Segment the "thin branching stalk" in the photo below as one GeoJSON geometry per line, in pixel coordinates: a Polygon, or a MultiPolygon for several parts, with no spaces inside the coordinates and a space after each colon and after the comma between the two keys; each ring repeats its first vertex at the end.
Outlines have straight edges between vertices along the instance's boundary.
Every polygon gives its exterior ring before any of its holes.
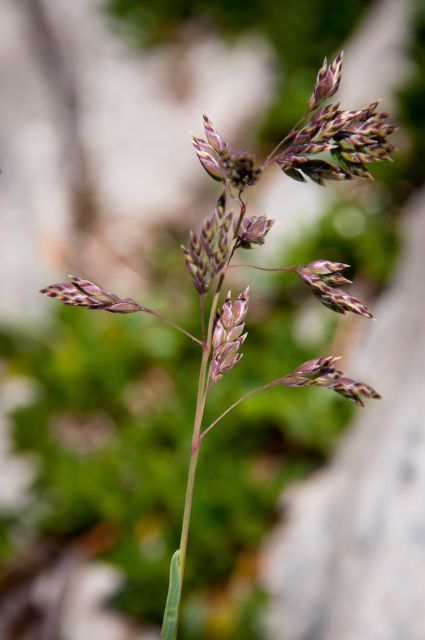
{"type": "Polygon", "coordinates": [[[201,328],[202,344],[204,345],[206,341],[206,336],[205,315],[205,293],[201,293],[199,297],[199,306],[200,316],[201,328]]]}
{"type": "Polygon", "coordinates": [[[251,396],[259,392],[278,385],[282,384],[282,379],[280,378],[275,380],[274,380],[253,389],[249,391],[241,397],[231,405],[212,422],[200,435],[199,440],[199,445],[204,438],[212,429],[215,426],[229,413],[235,408],[242,402],[251,396]]]}
{"type": "Polygon", "coordinates": [[[194,336],[189,332],[180,326],[156,311],[152,309],[145,307],[145,312],[156,317],[181,333],[185,335],[195,342],[201,346],[203,346],[203,342],[194,336]]]}
{"type": "Polygon", "coordinates": [[[201,362],[198,384],[197,398],[195,416],[192,439],[192,450],[188,475],[187,485],[180,543],[180,554],[179,559],[180,577],[183,581],[185,565],[187,546],[192,504],[194,483],[195,479],[197,462],[199,453],[198,449],[195,445],[198,441],[201,427],[206,397],[204,392],[205,388],[208,362],[209,352],[208,347],[204,347],[201,362]]]}
{"type": "Polygon", "coordinates": [[[387,139],[397,128],[387,122],[388,113],[377,111],[378,101],[360,110],[342,110],[339,103],[326,103],[336,92],[340,84],[343,57],[341,52],[330,65],[326,59],[319,71],[304,114],[299,121],[275,147],[260,167],[250,153],[233,151],[217,131],[208,117],[204,115],[205,138],[193,136],[192,142],[201,165],[214,180],[221,183],[222,190],[212,214],[205,219],[199,233],[191,232],[188,243],[182,247],[184,258],[199,297],[201,339],[154,310],[144,306],[132,299],[109,292],[95,282],[70,275],[70,281],[47,286],[40,292],[67,305],[122,314],[143,312],[155,316],[202,347],[190,457],[180,542],[180,547],[171,558],[169,587],[161,636],[163,640],[176,640],[197,466],[201,442],[222,419],[243,401],[256,393],[278,385],[289,387],[317,386],[331,390],[362,406],[365,398],[380,398],[379,394],[370,386],[347,377],[335,365],[340,358],[336,356],[317,357],[300,364],[290,373],[250,390],[232,404],[202,431],[204,411],[209,390],[240,361],[243,355],[240,350],[248,335],[244,332],[250,294],[248,286],[234,299],[230,291],[219,308],[219,302],[226,274],[230,268],[248,268],[272,272],[294,272],[326,308],[341,314],[349,312],[373,319],[372,314],[364,304],[340,287],[351,283],[342,273],[349,265],[320,258],[306,264],[273,268],[251,264],[231,264],[235,252],[263,245],[274,221],[266,216],[246,216],[248,190],[274,162],[287,177],[302,182],[310,180],[322,186],[327,181],[351,180],[357,177],[373,179],[367,167],[368,163],[390,160],[394,147],[387,139]],[[239,207],[237,219],[226,208],[226,192],[239,207]],[[211,289],[213,293],[209,313],[206,307],[206,295],[211,289]]]}
{"type": "MultiPolygon", "coordinates": [[[[179,560],[180,580],[183,584],[187,550],[188,539],[193,499],[193,493],[196,475],[196,471],[199,454],[200,435],[204,410],[209,388],[207,378],[207,373],[209,357],[211,351],[214,322],[220,294],[224,281],[226,270],[233,256],[237,235],[246,211],[246,203],[240,199],[240,209],[239,220],[233,235],[232,245],[226,265],[219,277],[210,311],[207,329],[207,338],[204,344],[199,375],[195,416],[192,438],[192,448],[187,483],[183,516],[179,552],[179,560]]],[[[204,295],[201,295],[201,326],[203,322],[204,306],[204,295]]],[[[181,589],[178,608],[180,608],[182,590],[181,589]]]]}
{"type": "Polygon", "coordinates": [[[275,268],[264,267],[256,265],[250,264],[231,264],[228,269],[241,268],[249,268],[257,270],[265,271],[270,272],[292,272],[297,270],[298,266],[290,266],[275,268]]]}

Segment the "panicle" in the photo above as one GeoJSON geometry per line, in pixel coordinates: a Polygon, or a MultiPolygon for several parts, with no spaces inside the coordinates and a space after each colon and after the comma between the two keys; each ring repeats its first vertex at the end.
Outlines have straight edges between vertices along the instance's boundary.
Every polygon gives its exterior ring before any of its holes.
{"type": "Polygon", "coordinates": [[[216,382],[240,360],[242,356],[239,352],[240,347],[246,339],[247,333],[243,334],[244,324],[248,308],[249,290],[248,286],[236,299],[232,304],[231,293],[229,292],[223,304],[221,311],[218,315],[214,327],[212,340],[213,348],[213,353],[210,365],[209,374],[209,381],[212,385],[216,382]]]}
{"type": "Polygon", "coordinates": [[[241,192],[256,182],[259,178],[261,173],[261,169],[255,166],[254,159],[252,155],[246,152],[240,153],[234,153],[215,128],[212,123],[206,115],[203,116],[204,130],[206,139],[196,136],[192,136],[192,142],[199,160],[204,169],[216,180],[221,181],[228,184],[241,192]]]}
{"type": "Polygon", "coordinates": [[[273,158],[287,176],[299,181],[306,181],[307,177],[323,187],[327,180],[350,180],[356,177],[373,178],[366,165],[373,162],[390,160],[395,148],[387,139],[397,128],[386,122],[389,112],[377,112],[378,102],[374,102],[361,110],[341,110],[338,102],[321,107],[322,102],[333,96],[338,89],[341,79],[342,63],[343,57],[341,52],[330,66],[325,60],[318,74],[313,92],[308,103],[308,109],[305,117],[308,121],[299,129],[294,129],[286,139],[286,147],[273,158]],[[330,154],[331,158],[313,157],[325,153],[330,154]]]}
{"type": "Polygon", "coordinates": [[[334,364],[341,358],[332,356],[331,357],[319,358],[307,361],[298,366],[293,372],[285,376],[281,379],[281,383],[285,386],[291,387],[316,386],[327,388],[349,399],[356,404],[360,406],[364,406],[363,398],[367,398],[380,399],[381,397],[371,386],[344,376],[342,372],[335,368],[334,364]]]}
{"type": "Polygon", "coordinates": [[[313,293],[319,300],[323,304],[334,311],[339,313],[344,314],[348,311],[369,318],[374,318],[369,309],[356,298],[340,288],[336,288],[337,285],[351,284],[351,281],[338,272],[348,267],[349,265],[322,260],[317,260],[306,265],[297,266],[295,270],[300,278],[304,282],[310,287],[313,293]]]}
{"type": "Polygon", "coordinates": [[[191,232],[188,247],[181,246],[187,266],[192,276],[195,288],[201,295],[207,292],[215,275],[221,271],[225,265],[229,254],[228,232],[232,221],[232,213],[225,214],[225,196],[224,192],[219,198],[213,214],[205,220],[199,236],[191,232]]]}
{"type": "Polygon", "coordinates": [[[91,309],[100,309],[114,313],[132,313],[146,310],[131,298],[122,298],[112,293],[106,291],[99,285],[86,279],[82,279],[76,276],[70,276],[70,282],[54,284],[48,286],[40,290],[41,294],[57,299],[66,305],[85,307],[91,309]]]}

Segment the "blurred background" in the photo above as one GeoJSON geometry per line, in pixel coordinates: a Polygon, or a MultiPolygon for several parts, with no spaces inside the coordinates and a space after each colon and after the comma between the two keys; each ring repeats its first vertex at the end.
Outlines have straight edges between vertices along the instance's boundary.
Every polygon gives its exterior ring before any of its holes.
{"type": "Polygon", "coordinates": [[[38,295],[38,289],[71,273],[91,278],[116,293],[135,297],[198,334],[198,302],[178,247],[212,210],[220,189],[202,170],[191,148],[189,130],[199,133],[204,111],[235,148],[254,150],[260,161],[301,116],[322,60],[344,49],[346,62],[339,97],[345,108],[361,108],[379,97],[398,125],[395,162],[372,167],[375,182],[356,181],[326,187],[292,182],[276,168],[269,170],[252,193],[250,211],[277,219],[266,246],[251,252],[248,260],[275,266],[325,258],[350,263],[355,293],[376,313],[377,324],[358,317],[338,317],[318,303],[303,284],[289,275],[239,271],[230,284],[236,292],[250,283],[252,292],[244,359],[215,387],[205,416],[208,422],[246,391],[317,355],[343,354],[343,370],[375,386],[385,398],[358,412],[346,401],[320,389],[272,389],[241,404],[205,441],[198,470],[180,636],[184,640],[423,640],[425,589],[425,333],[424,329],[425,201],[423,159],[425,151],[425,0],[307,0],[289,1],[217,0],[2,0],[0,7],[0,264],[3,275],[0,299],[0,639],[11,640],[153,640],[158,638],[168,581],[169,559],[178,545],[190,447],[199,353],[190,341],[146,315],[116,316],[63,307],[38,295]]]}

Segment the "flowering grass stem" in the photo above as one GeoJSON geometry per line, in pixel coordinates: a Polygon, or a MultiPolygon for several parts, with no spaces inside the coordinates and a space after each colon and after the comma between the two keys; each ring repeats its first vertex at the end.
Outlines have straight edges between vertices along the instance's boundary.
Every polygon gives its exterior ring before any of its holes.
{"type": "Polygon", "coordinates": [[[340,84],[343,56],[342,51],[330,65],[325,59],[319,71],[304,114],[299,121],[272,151],[260,167],[251,153],[235,151],[221,136],[207,116],[203,117],[205,138],[193,135],[192,142],[201,165],[210,176],[223,186],[212,214],[205,219],[199,233],[190,232],[189,241],[181,247],[186,265],[199,296],[201,339],[154,310],[140,304],[128,297],[122,297],[85,278],[71,275],[69,281],[52,284],[41,289],[41,293],[66,305],[117,314],[146,313],[156,317],[197,343],[202,349],[197,392],[191,451],[179,548],[171,559],[169,587],[161,636],[162,640],[176,640],[178,625],[197,465],[202,440],[228,413],[252,395],[274,386],[299,387],[315,386],[330,390],[363,407],[365,399],[381,397],[373,387],[346,376],[334,366],[339,357],[329,356],[315,358],[300,364],[289,374],[248,391],[202,431],[203,416],[209,390],[238,363],[243,355],[239,350],[246,340],[245,323],[250,296],[249,285],[235,298],[229,292],[219,309],[220,296],[228,269],[245,267],[268,272],[294,272],[320,302],[332,311],[342,314],[352,312],[367,318],[374,317],[365,305],[340,287],[352,284],[342,273],[349,265],[319,258],[306,264],[273,268],[247,264],[231,264],[235,251],[262,245],[275,221],[265,215],[246,217],[248,189],[258,181],[267,167],[275,163],[287,177],[300,182],[311,181],[323,186],[328,181],[352,180],[357,177],[373,179],[367,164],[389,160],[395,148],[387,139],[397,128],[386,121],[390,113],[377,111],[378,101],[358,110],[344,110],[338,102],[326,103],[336,92],[340,84]],[[240,209],[238,217],[226,209],[226,192],[240,209]],[[208,314],[206,310],[206,295],[211,289],[213,293],[208,314]]]}
{"type": "MultiPolygon", "coordinates": [[[[220,295],[224,281],[227,268],[233,256],[238,232],[246,211],[246,203],[239,199],[240,207],[239,219],[233,234],[232,244],[226,265],[219,277],[211,306],[206,334],[206,338],[202,344],[203,348],[199,375],[195,415],[192,438],[192,445],[190,462],[189,466],[182,525],[179,552],[179,562],[180,584],[183,584],[192,506],[197,464],[199,455],[200,435],[205,404],[209,388],[207,376],[209,357],[211,352],[214,323],[220,295]]],[[[201,325],[203,326],[205,296],[201,295],[200,309],[201,313],[201,325]]],[[[181,603],[181,591],[180,589],[178,605],[178,617],[181,603]]],[[[191,336],[195,341],[199,342],[195,337],[191,336]]],[[[177,637],[177,623],[175,637],[177,637]]],[[[204,327],[201,332],[205,333],[204,327]]]]}

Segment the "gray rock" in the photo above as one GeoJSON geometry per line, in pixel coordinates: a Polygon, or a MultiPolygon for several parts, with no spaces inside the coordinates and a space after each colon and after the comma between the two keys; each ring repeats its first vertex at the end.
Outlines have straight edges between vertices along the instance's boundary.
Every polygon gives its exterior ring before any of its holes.
{"type": "Polygon", "coordinates": [[[425,620],[422,611],[425,595],[425,337],[424,325],[425,305],[424,279],[425,259],[425,192],[421,191],[409,204],[404,219],[404,248],[395,280],[374,309],[379,322],[368,325],[352,363],[345,368],[379,388],[385,400],[370,403],[365,411],[358,412],[356,420],[336,454],[329,468],[294,489],[283,498],[288,520],[275,531],[264,551],[264,581],[274,595],[270,613],[269,638],[273,640],[422,640],[425,636],[425,620]]]}

